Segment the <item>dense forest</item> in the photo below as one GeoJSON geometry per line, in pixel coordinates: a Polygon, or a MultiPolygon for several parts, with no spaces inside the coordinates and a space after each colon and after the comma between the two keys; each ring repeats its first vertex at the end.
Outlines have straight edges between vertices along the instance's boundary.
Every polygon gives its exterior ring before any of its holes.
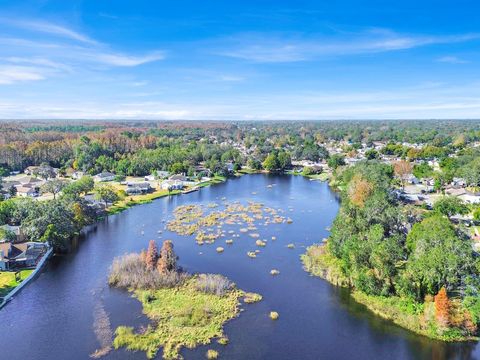
{"type": "MultiPolygon", "coordinates": [[[[369,145],[377,140],[391,143],[383,149],[385,154],[393,154],[414,159],[428,159],[434,157],[446,157],[453,151],[480,139],[479,121],[407,121],[399,122],[377,121],[261,122],[127,122],[71,122],[67,124],[60,122],[4,122],[0,124],[0,175],[13,171],[22,171],[25,167],[45,163],[65,170],[71,168],[94,174],[105,170],[124,175],[148,175],[152,169],[191,173],[200,162],[208,162],[207,166],[215,172],[222,171],[225,162],[230,161],[253,168],[261,168],[264,160],[278,148],[287,152],[279,162],[269,160],[267,164],[281,167],[289,163],[286,157],[316,161],[329,157],[324,144],[335,142],[341,143],[346,153],[353,153],[364,144],[369,145]],[[248,157],[238,151],[241,146],[248,151],[248,157]],[[402,143],[425,145],[423,148],[413,147],[402,143]]],[[[372,151],[372,158],[377,155],[372,151]]]]}

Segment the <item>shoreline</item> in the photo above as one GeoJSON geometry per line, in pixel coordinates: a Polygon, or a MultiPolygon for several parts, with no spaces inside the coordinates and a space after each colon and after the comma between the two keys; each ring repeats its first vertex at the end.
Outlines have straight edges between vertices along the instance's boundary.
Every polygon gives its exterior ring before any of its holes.
{"type": "MultiPolygon", "coordinates": [[[[332,285],[347,288],[351,297],[358,303],[364,306],[375,315],[413,333],[423,336],[429,339],[445,342],[459,342],[480,341],[479,337],[466,336],[459,334],[453,334],[441,335],[437,333],[433,333],[431,328],[422,328],[422,314],[407,312],[402,305],[403,298],[397,297],[386,297],[370,295],[355,289],[351,287],[350,280],[346,277],[342,273],[338,263],[338,259],[329,254],[325,244],[312,244],[301,257],[304,270],[312,276],[318,277],[328,282],[332,285]],[[319,251],[317,255],[310,253],[319,251]]],[[[432,302],[422,304],[433,308],[434,304],[432,302]]]]}
{"type": "Polygon", "coordinates": [[[0,305],[0,310],[10,302],[16,294],[20,292],[31,280],[38,275],[45,265],[46,262],[53,252],[53,248],[50,247],[45,254],[44,254],[35,268],[22,282],[11,290],[8,294],[4,296],[0,305]]]}

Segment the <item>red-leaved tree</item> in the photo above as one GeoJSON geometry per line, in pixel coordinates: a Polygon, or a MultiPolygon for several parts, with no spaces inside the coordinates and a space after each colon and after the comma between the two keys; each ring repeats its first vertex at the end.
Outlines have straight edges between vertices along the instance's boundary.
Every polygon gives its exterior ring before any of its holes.
{"type": "Polygon", "coordinates": [[[150,240],[147,252],[145,258],[146,267],[151,270],[154,269],[158,259],[158,253],[155,241],[154,240],[150,240]]]}

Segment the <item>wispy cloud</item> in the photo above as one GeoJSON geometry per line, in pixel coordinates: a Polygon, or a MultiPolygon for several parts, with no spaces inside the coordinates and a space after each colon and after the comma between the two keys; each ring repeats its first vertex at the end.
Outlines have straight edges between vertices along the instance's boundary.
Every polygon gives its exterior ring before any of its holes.
{"type": "Polygon", "coordinates": [[[0,18],[0,24],[6,25],[27,30],[54,35],[89,44],[97,44],[97,42],[89,37],[81,33],[66,27],[52,23],[48,22],[33,20],[22,20],[14,19],[0,18]]]}
{"type": "Polygon", "coordinates": [[[243,34],[220,40],[220,48],[215,51],[216,54],[229,57],[242,59],[254,62],[267,63],[296,62],[312,60],[320,58],[368,53],[375,53],[404,50],[431,45],[450,44],[476,40],[480,39],[480,34],[466,34],[443,36],[413,35],[405,35],[382,29],[373,29],[358,33],[340,34],[327,37],[323,35],[312,37],[282,35],[256,34],[243,34]]]}
{"type": "Polygon", "coordinates": [[[165,58],[165,51],[153,51],[146,54],[128,54],[112,50],[110,46],[100,42],[78,31],[56,24],[43,21],[0,18],[0,30],[4,28],[6,36],[0,38],[0,52],[3,56],[0,60],[0,65],[5,69],[12,65],[18,65],[16,74],[7,78],[7,74],[3,74],[3,80],[0,84],[10,84],[20,81],[26,81],[41,80],[61,72],[73,73],[77,70],[90,70],[98,71],[110,67],[134,67],[161,60],[165,58]],[[7,35],[14,32],[15,36],[7,35]],[[25,65],[36,66],[29,68],[25,65]]]}
{"type": "Polygon", "coordinates": [[[240,82],[245,80],[245,78],[240,76],[230,75],[222,75],[220,78],[221,81],[230,82],[240,82]]]}
{"type": "Polygon", "coordinates": [[[437,59],[438,62],[440,62],[454,64],[465,64],[469,62],[455,56],[444,56],[437,59]]]}
{"type": "Polygon", "coordinates": [[[109,65],[116,66],[129,67],[141,65],[147,63],[156,61],[161,60],[165,58],[164,52],[155,52],[147,55],[141,56],[133,56],[115,53],[94,52],[90,52],[86,55],[92,60],[109,65]]]}
{"type": "Polygon", "coordinates": [[[33,67],[21,66],[0,66],[0,84],[13,84],[19,82],[36,81],[46,79],[41,69],[33,67]]]}

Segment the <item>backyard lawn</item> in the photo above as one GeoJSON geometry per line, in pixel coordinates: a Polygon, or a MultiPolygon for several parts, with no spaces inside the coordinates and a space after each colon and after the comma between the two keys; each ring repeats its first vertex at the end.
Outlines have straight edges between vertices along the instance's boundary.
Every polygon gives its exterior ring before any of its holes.
{"type": "Polygon", "coordinates": [[[15,272],[11,272],[7,271],[3,272],[0,272],[0,297],[4,297],[5,296],[14,288],[19,285],[19,283],[29,276],[33,270],[22,270],[19,272],[20,282],[15,279],[15,272]]]}

